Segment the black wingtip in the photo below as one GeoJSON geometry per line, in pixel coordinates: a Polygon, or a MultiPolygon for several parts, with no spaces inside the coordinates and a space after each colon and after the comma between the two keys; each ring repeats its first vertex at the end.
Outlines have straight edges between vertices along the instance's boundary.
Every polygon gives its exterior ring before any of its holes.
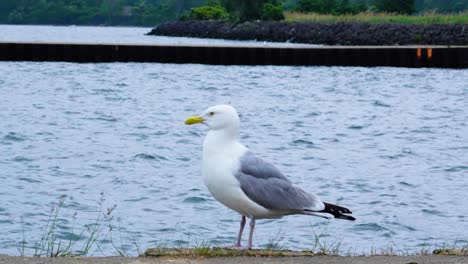
{"type": "Polygon", "coordinates": [[[347,220],[354,221],[357,219],[355,217],[347,215],[341,214],[343,215],[335,216],[336,217],[334,218],[347,220]]]}
{"type": "Polygon", "coordinates": [[[328,203],[324,203],[325,207],[325,208],[322,212],[328,213],[333,215],[334,217],[338,219],[342,219],[347,220],[354,221],[357,219],[353,217],[345,214],[352,214],[352,212],[348,209],[344,207],[343,207],[328,203]]]}

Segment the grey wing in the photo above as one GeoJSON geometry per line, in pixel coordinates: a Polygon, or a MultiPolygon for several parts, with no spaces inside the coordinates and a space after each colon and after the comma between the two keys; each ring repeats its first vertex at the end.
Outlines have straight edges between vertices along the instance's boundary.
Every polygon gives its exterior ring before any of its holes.
{"type": "Polygon", "coordinates": [[[317,196],[307,193],[298,187],[293,185],[278,169],[271,164],[257,157],[249,151],[240,160],[240,169],[236,176],[240,183],[241,189],[250,199],[268,209],[279,210],[302,210],[306,209],[316,211],[324,210],[324,205],[317,196]]]}

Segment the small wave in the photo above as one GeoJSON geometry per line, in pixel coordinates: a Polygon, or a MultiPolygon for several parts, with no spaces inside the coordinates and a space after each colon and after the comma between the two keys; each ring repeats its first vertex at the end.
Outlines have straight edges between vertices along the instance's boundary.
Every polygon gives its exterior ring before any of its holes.
{"type": "Polygon", "coordinates": [[[322,113],[318,111],[313,111],[315,112],[311,112],[305,115],[304,117],[312,117],[321,115],[322,113]]]}
{"type": "Polygon", "coordinates": [[[468,170],[468,166],[464,166],[463,165],[459,166],[455,166],[445,169],[444,170],[444,171],[449,172],[458,172],[468,170]]]}
{"type": "Polygon", "coordinates": [[[391,107],[390,105],[382,102],[378,100],[377,100],[373,102],[373,106],[384,107],[391,107]]]}
{"type": "Polygon", "coordinates": [[[99,93],[110,93],[119,92],[118,90],[112,89],[108,89],[102,88],[104,89],[93,89],[94,92],[99,93]]]}
{"type": "Polygon", "coordinates": [[[184,202],[187,203],[202,203],[208,201],[204,198],[200,197],[191,197],[184,199],[183,203],[184,202]]]}
{"type": "Polygon", "coordinates": [[[103,117],[99,117],[94,120],[98,120],[110,122],[117,122],[118,120],[118,119],[113,117],[107,116],[103,117]]]}
{"type": "Polygon", "coordinates": [[[137,141],[141,141],[148,138],[148,135],[141,133],[130,133],[126,135],[129,136],[136,137],[138,138],[137,141]]]}
{"type": "Polygon", "coordinates": [[[116,178],[112,180],[112,183],[122,185],[128,185],[128,181],[127,181],[124,179],[118,178],[116,178]]]}
{"type": "Polygon", "coordinates": [[[35,104],[33,104],[33,107],[37,109],[45,109],[45,107],[41,105],[35,104]]]}
{"type": "Polygon", "coordinates": [[[291,144],[291,145],[296,146],[305,146],[307,148],[319,148],[311,141],[309,141],[304,139],[300,139],[298,140],[294,140],[291,144]]]}
{"type": "Polygon", "coordinates": [[[367,126],[361,125],[352,125],[348,126],[348,129],[356,130],[360,130],[366,127],[367,126]]]}
{"type": "Polygon", "coordinates": [[[208,86],[200,88],[200,90],[209,91],[217,91],[218,89],[217,87],[211,86],[208,86]]]}
{"type": "Polygon", "coordinates": [[[13,161],[18,162],[29,162],[33,161],[33,159],[27,158],[22,156],[18,156],[14,158],[13,161]]]}
{"type": "Polygon", "coordinates": [[[113,171],[114,169],[113,167],[101,164],[95,164],[91,165],[93,168],[106,170],[113,171]]]}
{"type": "Polygon", "coordinates": [[[30,183],[41,183],[41,181],[29,178],[24,177],[20,177],[22,178],[19,178],[19,180],[24,181],[30,183]]]}
{"type": "Polygon", "coordinates": [[[100,121],[113,122],[117,122],[118,120],[117,118],[110,116],[99,116],[101,117],[89,118],[83,118],[86,120],[95,120],[100,121]]]}
{"type": "Polygon", "coordinates": [[[37,132],[36,135],[45,136],[53,136],[54,134],[50,132],[37,132]]]}
{"type": "Polygon", "coordinates": [[[271,148],[271,150],[276,151],[284,151],[288,149],[285,147],[274,147],[276,148],[271,148]]]}
{"type": "Polygon", "coordinates": [[[403,148],[402,151],[402,153],[407,154],[414,154],[412,150],[413,149],[407,148],[403,148]]]}
{"type": "Polygon", "coordinates": [[[192,160],[190,158],[186,157],[179,157],[175,159],[178,159],[176,160],[183,161],[187,161],[185,162],[192,160]]]}
{"type": "Polygon", "coordinates": [[[155,160],[156,158],[155,156],[148,154],[141,153],[143,154],[138,154],[134,156],[134,158],[138,158],[150,160],[155,160]]]}
{"type": "Polygon", "coordinates": [[[381,194],[378,196],[383,197],[397,197],[397,195],[393,194],[381,194]]]}
{"type": "Polygon", "coordinates": [[[107,96],[106,98],[105,96],[105,100],[112,102],[116,102],[125,101],[129,100],[129,98],[121,97],[111,97],[107,96]]]}
{"type": "MultiPolygon", "coordinates": [[[[156,136],[158,136],[165,135],[169,132],[167,131],[157,131],[153,133],[150,134],[156,136]]],[[[146,128],[148,128],[147,126],[146,128]]]]}
{"type": "Polygon", "coordinates": [[[331,143],[335,143],[340,142],[337,138],[320,138],[321,141],[329,142],[331,143]]]}
{"type": "Polygon", "coordinates": [[[27,140],[27,137],[24,135],[18,133],[12,132],[10,132],[2,138],[4,139],[2,140],[6,141],[21,142],[27,140]]]}
{"type": "Polygon", "coordinates": [[[433,215],[441,216],[445,216],[446,215],[441,212],[437,210],[431,209],[424,209],[420,211],[424,212],[422,213],[433,215]]]}
{"type": "Polygon", "coordinates": [[[150,160],[166,160],[168,159],[162,156],[156,155],[152,155],[144,153],[140,153],[142,154],[138,154],[134,156],[134,158],[150,160]]]}
{"type": "Polygon", "coordinates": [[[175,232],[178,230],[174,228],[159,228],[161,229],[157,229],[156,231],[161,232],[175,232]]]}
{"type": "MultiPolygon", "coordinates": [[[[57,232],[57,238],[62,240],[69,241],[77,241],[83,238],[83,237],[76,233],[67,231],[63,232],[64,231],[60,232],[61,231],[57,232]]],[[[63,228],[64,227],[60,228],[63,229],[63,228]]]]}
{"type": "Polygon", "coordinates": [[[68,115],[77,115],[81,114],[81,112],[75,111],[65,111],[64,113],[68,115]]]}
{"type": "Polygon", "coordinates": [[[416,186],[412,184],[402,181],[398,183],[400,184],[400,185],[413,188],[416,188],[416,186]]]}
{"type": "Polygon", "coordinates": [[[452,147],[446,149],[453,150],[468,150],[468,146],[456,146],[458,147],[452,147]]]}
{"type": "Polygon", "coordinates": [[[138,197],[140,198],[136,198],[126,199],[123,201],[127,202],[136,202],[150,199],[146,197],[138,197]]]}
{"type": "Polygon", "coordinates": [[[0,220],[0,224],[14,225],[13,224],[15,223],[11,220],[0,220]]]}
{"type": "Polygon", "coordinates": [[[390,224],[406,231],[417,231],[417,229],[407,225],[401,224],[403,223],[395,222],[390,222],[390,224]]]}
{"type": "Polygon", "coordinates": [[[201,135],[201,133],[194,131],[190,131],[189,134],[200,137],[201,135]]]}
{"type": "Polygon", "coordinates": [[[422,128],[409,131],[412,133],[421,134],[432,134],[436,133],[430,128],[428,127],[424,127],[422,128]]]}
{"type": "Polygon", "coordinates": [[[394,159],[398,159],[404,157],[404,155],[402,154],[397,154],[395,155],[381,155],[378,157],[385,159],[389,159],[393,160],[394,159]]]}
{"type": "Polygon", "coordinates": [[[393,234],[394,234],[394,232],[387,228],[380,225],[376,223],[368,223],[364,224],[358,224],[352,227],[353,230],[356,231],[364,231],[381,232],[389,232],[393,234]]]}

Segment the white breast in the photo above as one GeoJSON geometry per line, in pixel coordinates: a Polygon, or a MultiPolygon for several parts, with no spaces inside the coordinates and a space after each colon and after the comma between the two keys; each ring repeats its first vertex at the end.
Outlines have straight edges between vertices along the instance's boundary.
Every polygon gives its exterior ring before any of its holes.
{"type": "Polygon", "coordinates": [[[230,146],[223,146],[223,148],[211,149],[204,144],[203,159],[203,176],[204,182],[210,192],[216,200],[231,209],[245,216],[259,218],[265,218],[276,217],[275,213],[255,203],[246,196],[240,187],[240,184],[233,174],[239,169],[239,158],[248,150],[244,146],[234,141],[230,146]]]}

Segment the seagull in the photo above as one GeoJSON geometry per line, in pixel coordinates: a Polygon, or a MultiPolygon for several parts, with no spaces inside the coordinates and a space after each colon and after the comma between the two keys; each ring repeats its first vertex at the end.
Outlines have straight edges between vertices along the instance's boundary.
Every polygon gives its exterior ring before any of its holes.
{"type": "Polygon", "coordinates": [[[207,108],[201,115],[189,117],[184,123],[188,125],[199,124],[205,124],[209,130],[203,142],[202,172],[204,183],[213,197],[227,207],[237,212],[242,216],[238,236],[234,248],[243,249],[251,249],[256,219],[272,219],[295,214],[318,216],[329,219],[334,218],[354,221],[355,217],[349,216],[352,212],[347,208],[321,201],[318,196],[307,192],[294,184],[288,179],[272,164],[258,157],[238,140],[240,122],[238,114],[234,107],[227,105],[218,105],[207,108]],[[246,222],[246,218],[250,218],[250,229],[247,247],[241,248],[242,235],[246,222]]]}

